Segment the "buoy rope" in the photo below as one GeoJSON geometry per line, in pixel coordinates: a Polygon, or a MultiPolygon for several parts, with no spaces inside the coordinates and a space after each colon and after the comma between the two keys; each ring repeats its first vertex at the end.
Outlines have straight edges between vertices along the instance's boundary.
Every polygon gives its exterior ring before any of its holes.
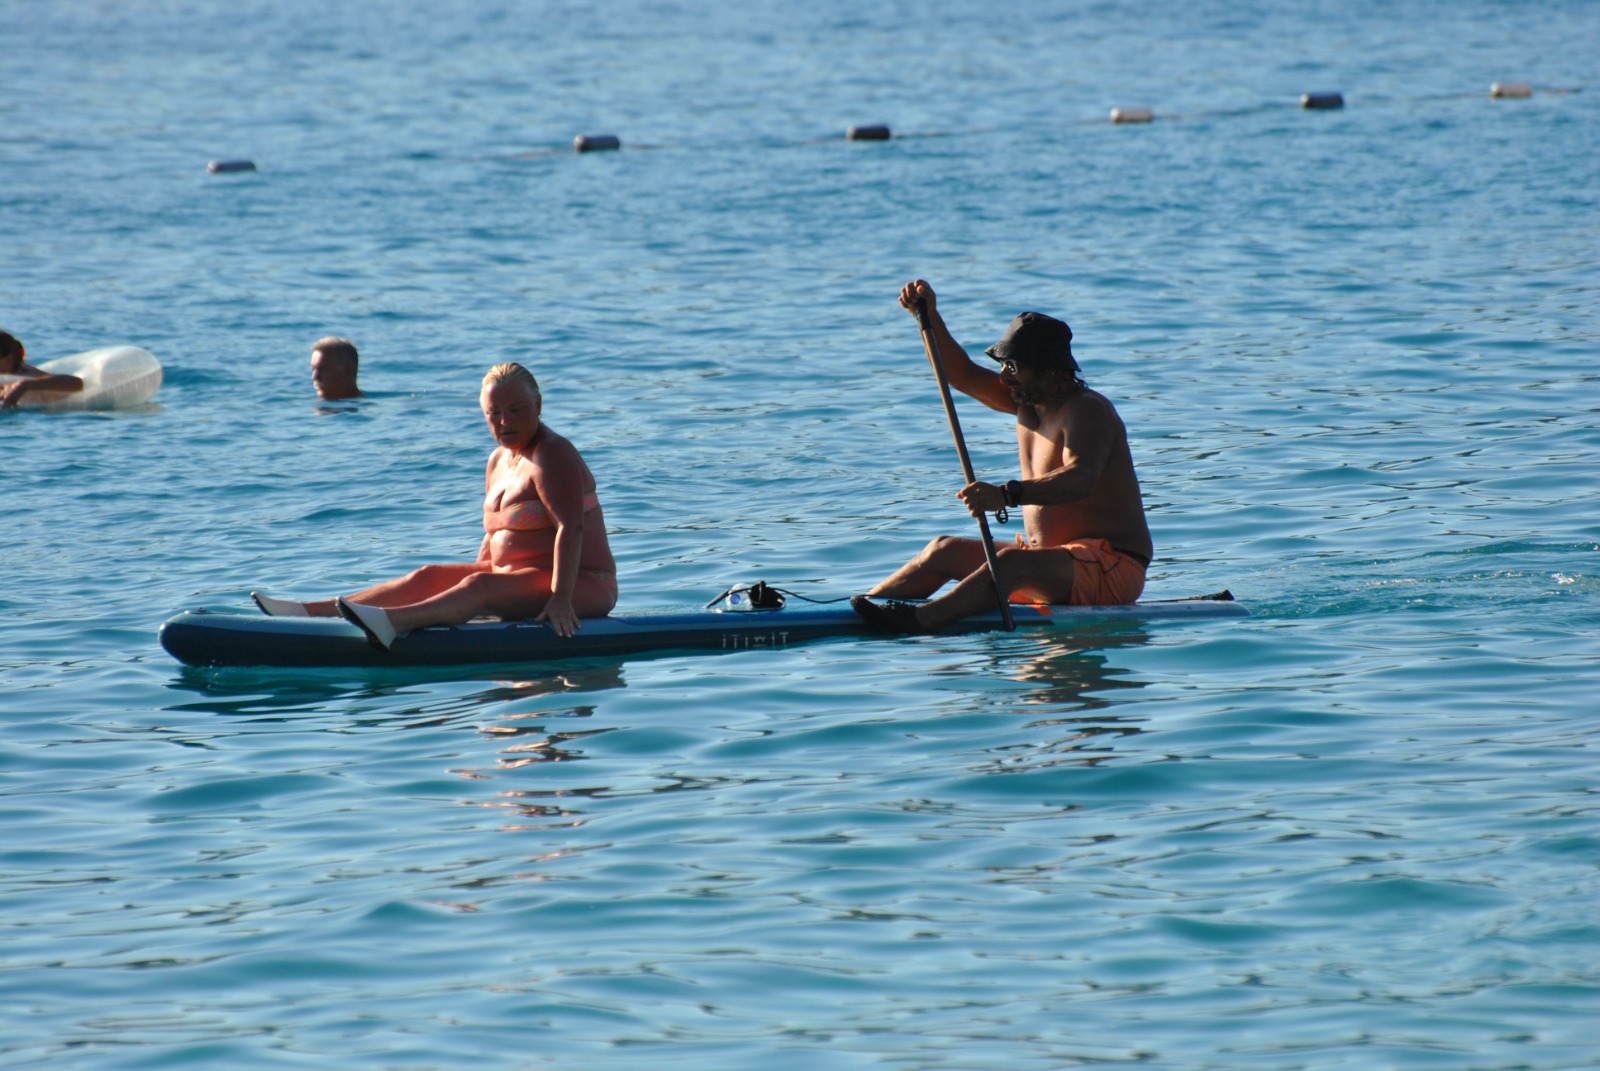
{"type": "MultiPolygon", "coordinates": [[[[1146,125],[1155,119],[1164,122],[1214,118],[1233,118],[1289,109],[1300,111],[1352,110],[1350,101],[1338,92],[1308,93],[1294,100],[1278,100],[1234,107],[1178,112],[1154,111],[1147,107],[1111,108],[1112,123],[1146,125]]],[[[853,126],[843,133],[794,139],[766,138],[762,143],[773,148],[835,143],[841,141],[881,141],[980,136],[1000,133],[1014,128],[999,126],[976,127],[963,130],[893,132],[883,124],[853,126]]],[[[1496,83],[1492,92],[1451,92],[1405,96],[1357,96],[1353,103],[1358,106],[1373,105],[1385,106],[1498,97],[1513,99],[1536,95],[1562,96],[1583,92],[1583,86],[1531,86],[1521,83],[1506,84],[1508,88],[1522,88],[1525,93],[1499,93],[1502,83],[1496,83]]],[[[579,153],[602,151],[653,151],[692,148],[693,144],[626,143],[613,134],[580,135],[564,147],[547,147],[520,152],[493,155],[490,159],[529,159],[574,154],[574,143],[579,153]]],[[[1107,118],[1064,119],[1061,126],[1107,126],[1107,118]]]]}

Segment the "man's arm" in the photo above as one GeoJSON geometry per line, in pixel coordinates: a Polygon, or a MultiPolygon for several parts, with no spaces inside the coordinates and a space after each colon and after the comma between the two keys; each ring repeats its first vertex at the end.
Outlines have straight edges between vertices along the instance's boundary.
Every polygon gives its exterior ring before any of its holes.
{"type": "Polygon", "coordinates": [[[951,386],[997,411],[1013,414],[1017,413],[1017,405],[998,373],[976,365],[951,334],[937,309],[935,292],[926,281],[919,279],[905,285],[900,296],[900,303],[915,316],[919,300],[925,303],[948,382],[951,386]]]}
{"type": "Polygon", "coordinates": [[[1047,505],[1070,503],[1090,497],[1098,486],[1121,432],[1120,421],[1109,404],[1090,394],[1075,401],[1060,442],[1061,464],[1035,478],[1021,481],[1021,504],[1047,505]]]}
{"type": "Polygon", "coordinates": [[[1073,403],[1074,407],[1057,447],[1061,461],[1059,465],[1033,478],[1011,482],[1005,486],[977,481],[958,491],[958,496],[974,515],[995,511],[1003,506],[1067,504],[1088,498],[1096,491],[1117,443],[1124,433],[1119,419],[1109,404],[1090,394],[1073,403]],[[1015,498],[1008,495],[1007,486],[1015,492],[1015,498]]]}

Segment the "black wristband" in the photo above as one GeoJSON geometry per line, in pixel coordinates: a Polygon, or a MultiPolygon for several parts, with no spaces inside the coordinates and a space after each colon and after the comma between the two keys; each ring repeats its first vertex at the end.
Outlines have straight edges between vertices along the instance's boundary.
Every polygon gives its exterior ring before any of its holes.
{"type": "Polygon", "coordinates": [[[1009,480],[1002,488],[1004,504],[1008,507],[1017,507],[1021,505],[1022,483],[1017,480],[1009,480]]]}

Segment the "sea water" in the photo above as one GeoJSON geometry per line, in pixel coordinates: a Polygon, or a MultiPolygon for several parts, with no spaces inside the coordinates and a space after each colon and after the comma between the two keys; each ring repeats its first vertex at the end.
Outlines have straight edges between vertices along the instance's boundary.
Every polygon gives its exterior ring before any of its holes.
{"type": "MultiPolygon", "coordinates": [[[[17,1068],[1018,1068],[1582,1068],[1600,1062],[1600,738],[1600,360],[1600,8],[1586,0],[1284,3],[475,3],[16,0],[0,5],[0,316],[38,360],[117,343],[148,348],[167,374],[152,405],[102,414],[0,413],[0,1009],[0,1063],[17,1068]],[[866,589],[938,533],[973,534],[950,433],[899,286],[927,277],[957,337],[976,354],[1030,307],[1068,319],[1088,381],[1115,401],[1129,428],[1157,548],[1147,598],[1233,590],[1252,617],[1066,634],[844,639],[782,650],[418,672],[183,669],[156,644],[159,623],[187,606],[245,606],[248,590],[315,598],[476,551],[486,435],[475,394],[487,366],[517,359],[540,377],[548,422],[578,445],[600,482],[627,610],[695,606],[742,579],[828,600],[866,589]],[[329,333],[358,342],[365,400],[318,404],[309,385],[309,345],[329,333]],[[574,136],[615,134],[621,151],[575,154],[574,136]],[[1153,124],[1112,126],[1112,107],[1151,107],[1153,124]],[[1343,110],[1303,111],[1304,92],[1341,92],[1343,110]],[[846,141],[849,126],[880,123],[889,141],[846,141]],[[1531,99],[1491,99],[1505,81],[1531,82],[1531,99]],[[208,161],[245,159],[257,170],[208,175],[208,161]]],[[[962,399],[959,410],[977,471],[991,480],[1017,471],[1007,419],[962,399]]]]}

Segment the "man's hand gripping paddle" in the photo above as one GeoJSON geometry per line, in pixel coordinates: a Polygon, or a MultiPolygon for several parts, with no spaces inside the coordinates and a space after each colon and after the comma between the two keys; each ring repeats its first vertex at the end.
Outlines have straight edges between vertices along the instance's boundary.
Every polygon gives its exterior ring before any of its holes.
{"type": "MultiPolygon", "coordinates": [[[[926,352],[937,378],[945,410],[967,484],[977,482],[954,405],[942,357],[925,300],[919,297],[915,307],[926,352]]],[[[1014,629],[1007,591],[1002,581],[986,514],[980,512],[976,515],[988,569],[996,591],[1003,626],[1007,632],[1014,629]]]]}

